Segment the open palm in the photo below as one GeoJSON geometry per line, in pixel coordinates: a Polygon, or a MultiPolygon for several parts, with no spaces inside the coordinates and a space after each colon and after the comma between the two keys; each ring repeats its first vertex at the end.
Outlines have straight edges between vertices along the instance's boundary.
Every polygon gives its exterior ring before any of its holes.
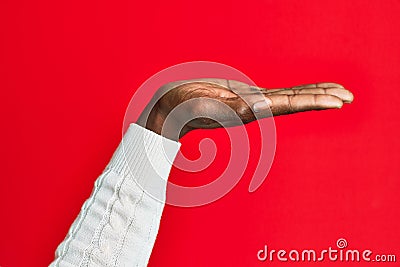
{"type": "Polygon", "coordinates": [[[342,107],[344,103],[351,103],[353,99],[353,94],[338,83],[319,83],[296,86],[291,88],[269,89],[253,86],[237,81],[221,79],[204,78],[200,79],[179,81],[166,84],[159,89],[147,109],[138,120],[138,124],[145,126],[155,132],[176,140],[191,130],[203,128],[214,128],[239,125],[243,123],[248,123],[257,119],[312,110],[322,110],[342,107]]]}

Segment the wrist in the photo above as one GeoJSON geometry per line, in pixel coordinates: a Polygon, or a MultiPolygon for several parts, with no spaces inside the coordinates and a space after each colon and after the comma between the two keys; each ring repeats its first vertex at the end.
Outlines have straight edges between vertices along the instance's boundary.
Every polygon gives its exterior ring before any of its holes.
{"type": "Polygon", "coordinates": [[[161,135],[161,129],[164,122],[165,121],[161,118],[159,110],[158,105],[155,105],[151,110],[150,112],[146,112],[146,108],[139,117],[136,123],[136,124],[154,132],[160,135],[161,135]]]}
{"type": "Polygon", "coordinates": [[[188,132],[185,126],[179,133],[179,128],[172,118],[167,121],[169,122],[165,124],[167,116],[162,113],[159,109],[157,105],[151,110],[150,115],[146,116],[143,112],[136,123],[136,124],[154,132],[164,137],[175,141],[179,141],[182,136],[188,132]]]}

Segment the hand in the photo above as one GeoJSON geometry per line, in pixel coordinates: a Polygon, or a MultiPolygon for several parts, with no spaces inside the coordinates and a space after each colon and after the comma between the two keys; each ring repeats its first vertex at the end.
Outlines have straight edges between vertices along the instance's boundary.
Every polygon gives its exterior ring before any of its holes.
{"type": "Polygon", "coordinates": [[[339,84],[333,83],[320,83],[297,86],[291,88],[267,89],[248,85],[237,81],[221,79],[197,79],[169,83],[161,87],[141,115],[137,123],[155,132],[173,140],[177,140],[191,130],[203,128],[213,128],[235,126],[268,117],[313,110],[322,110],[342,107],[344,103],[350,103],[354,100],[352,93],[339,84]]]}

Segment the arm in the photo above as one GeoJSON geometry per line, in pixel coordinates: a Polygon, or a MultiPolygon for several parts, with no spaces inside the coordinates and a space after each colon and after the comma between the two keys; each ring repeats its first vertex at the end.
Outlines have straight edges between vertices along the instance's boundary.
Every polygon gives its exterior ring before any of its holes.
{"type": "Polygon", "coordinates": [[[174,157],[178,151],[180,144],[174,141],[165,138],[136,124],[131,124],[122,141],[102,175],[97,179],[91,195],[84,204],[78,216],[71,227],[64,241],[57,248],[55,261],[50,266],[146,266],[157,234],[164,204],[161,200],[165,198],[166,184],[171,165],[164,153],[169,153],[168,158],[174,157]],[[145,192],[139,184],[143,185],[143,179],[147,185],[155,187],[159,195],[157,199],[145,192]]]}
{"type": "Polygon", "coordinates": [[[333,83],[323,83],[306,85],[289,88],[269,90],[235,81],[220,79],[199,79],[195,80],[174,82],[161,87],[140,117],[137,123],[131,125],[106,169],[96,182],[91,196],[84,204],[78,217],[71,227],[66,238],[58,248],[53,266],[146,266],[157,234],[165,199],[166,183],[171,166],[169,160],[175,157],[179,148],[178,138],[193,130],[201,128],[213,128],[234,126],[271,116],[289,114],[303,111],[341,108],[343,104],[352,102],[354,96],[340,85],[333,83]]]}

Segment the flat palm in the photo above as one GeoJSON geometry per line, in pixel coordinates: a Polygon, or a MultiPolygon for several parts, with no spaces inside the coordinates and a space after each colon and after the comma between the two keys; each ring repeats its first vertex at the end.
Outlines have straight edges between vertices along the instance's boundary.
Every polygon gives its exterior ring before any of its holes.
{"type": "MultiPolygon", "coordinates": [[[[333,83],[318,83],[278,89],[267,89],[248,85],[237,81],[221,79],[197,79],[169,83],[159,89],[154,99],[149,105],[149,112],[151,119],[153,131],[161,133],[163,126],[166,133],[180,129],[179,137],[192,130],[202,128],[217,128],[223,126],[233,126],[263,118],[312,110],[322,110],[342,107],[344,103],[350,103],[354,100],[352,93],[339,84],[333,83]],[[168,119],[168,125],[163,124],[168,119]]],[[[139,120],[143,123],[145,119],[143,115],[139,120]]]]}

